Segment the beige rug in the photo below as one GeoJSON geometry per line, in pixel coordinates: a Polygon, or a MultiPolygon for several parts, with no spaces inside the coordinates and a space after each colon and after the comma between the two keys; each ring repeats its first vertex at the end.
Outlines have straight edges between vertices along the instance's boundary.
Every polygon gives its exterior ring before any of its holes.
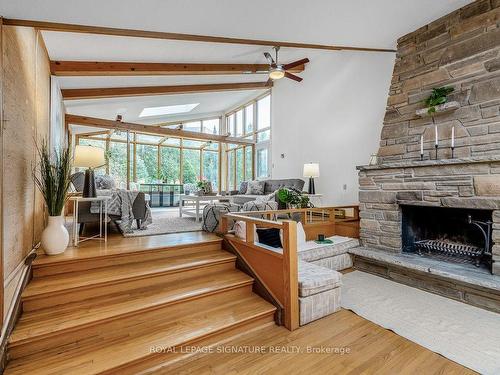
{"type": "Polygon", "coordinates": [[[357,271],[343,275],[342,298],[341,304],[343,308],[351,310],[362,317],[390,330],[447,358],[482,374],[500,375],[500,314],[481,309],[363,272],[357,271]]]}
{"type": "Polygon", "coordinates": [[[197,231],[201,231],[202,225],[200,221],[196,222],[194,217],[184,217],[162,216],[156,217],[153,213],[153,222],[144,230],[139,230],[135,229],[135,225],[133,225],[134,231],[131,233],[123,233],[124,237],[133,237],[146,236],[170,233],[176,233],[197,231]]]}

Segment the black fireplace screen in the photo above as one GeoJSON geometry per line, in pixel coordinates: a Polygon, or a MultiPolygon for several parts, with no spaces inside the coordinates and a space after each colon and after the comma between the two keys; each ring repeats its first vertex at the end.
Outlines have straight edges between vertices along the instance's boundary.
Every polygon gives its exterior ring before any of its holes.
{"type": "Polygon", "coordinates": [[[402,212],[402,230],[403,252],[417,253],[421,255],[429,255],[452,261],[473,262],[478,266],[482,262],[487,263],[491,262],[491,228],[492,210],[465,209],[418,206],[401,206],[402,212]]]}

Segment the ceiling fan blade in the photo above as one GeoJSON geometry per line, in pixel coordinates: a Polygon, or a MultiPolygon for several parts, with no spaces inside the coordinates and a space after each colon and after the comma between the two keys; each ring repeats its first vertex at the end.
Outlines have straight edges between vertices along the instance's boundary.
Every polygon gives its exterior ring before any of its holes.
{"type": "Polygon", "coordinates": [[[289,78],[290,79],[294,80],[298,82],[302,82],[300,81],[304,80],[300,77],[290,73],[286,72],[285,73],[285,77],[289,78]]]}
{"type": "Polygon", "coordinates": [[[265,52],[264,51],[264,55],[268,61],[271,66],[277,65],[276,64],[274,60],[270,54],[271,53],[265,52]]]}
{"type": "Polygon", "coordinates": [[[303,58],[305,59],[298,60],[294,62],[287,64],[286,64],[282,67],[286,70],[288,70],[296,67],[307,63],[310,61],[308,58],[303,58]]]}

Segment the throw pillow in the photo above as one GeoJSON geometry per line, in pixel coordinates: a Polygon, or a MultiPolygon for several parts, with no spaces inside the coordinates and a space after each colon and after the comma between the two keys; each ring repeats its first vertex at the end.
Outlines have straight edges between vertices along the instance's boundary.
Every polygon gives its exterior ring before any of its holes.
{"type": "Polygon", "coordinates": [[[280,248],[283,246],[282,245],[280,237],[280,230],[277,228],[262,228],[256,230],[257,232],[259,243],[272,247],[276,248],[280,248]]]}
{"type": "Polygon", "coordinates": [[[96,188],[99,190],[110,190],[115,188],[115,184],[114,180],[111,176],[107,175],[96,175],[95,178],[96,188]]]}
{"type": "Polygon", "coordinates": [[[244,182],[241,182],[238,192],[238,194],[246,194],[248,185],[248,182],[246,181],[242,181],[244,182]]]}
{"type": "MultiPolygon", "coordinates": [[[[235,236],[239,238],[244,241],[246,241],[246,222],[244,221],[236,221],[233,228],[235,232],[235,236]]],[[[254,241],[258,241],[258,236],[256,231],[254,231],[254,241]]]]}
{"type": "Polygon", "coordinates": [[[258,197],[256,198],[256,202],[263,202],[276,201],[276,191],[267,195],[263,195],[262,197],[258,197]]]}
{"type": "MultiPolygon", "coordinates": [[[[306,234],[302,224],[302,222],[298,221],[297,224],[297,246],[300,247],[300,246],[305,244],[307,240],[306,239],[306,234]]],[[[282,243],[283,241],[283,232],[284,231],[280,230],[280,239],[282,243]]]]}
{"type": "Polygon", "coordinates": [[[249,181],[247,185],[246,195],[263,195],[264,193],[265,182],[263,181],[249,181]]]}

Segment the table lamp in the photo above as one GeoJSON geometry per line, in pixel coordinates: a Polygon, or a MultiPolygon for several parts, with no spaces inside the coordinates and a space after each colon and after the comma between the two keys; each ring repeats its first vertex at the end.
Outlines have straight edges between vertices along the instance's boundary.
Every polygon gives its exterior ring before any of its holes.
{"type": "Polygon", "coordinates": [[[308,163],[304,164],[303,172],[303,176],[305,177],[309,177],[309,184],[308,193],[311,194],[315,194],[315,191],[314,178],[320,176],[319,171],[319,164],[317,163],[308,163]]]}
{"type": "Polygon", "coordinates": [[[104,149],[96,147],[91,146],[77,145],[74,152],[74,161],[73,163],[75,167],[87,168],[85,172],[85,178],[83,192],[83,197],[96,197],[96,186],[94,176],[94,169],[104,165],[105,163],[104,149]]]}

